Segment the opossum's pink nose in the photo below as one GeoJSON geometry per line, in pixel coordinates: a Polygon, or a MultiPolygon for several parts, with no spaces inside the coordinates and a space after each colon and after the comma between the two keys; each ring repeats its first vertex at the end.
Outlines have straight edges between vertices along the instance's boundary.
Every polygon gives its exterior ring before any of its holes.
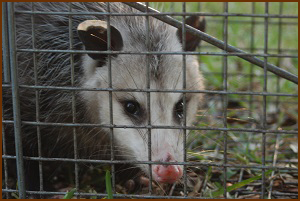
{"type": "MultiPolygon", "coordinates": [[[[173,183],[180,179],[182,177],[183,173],[182,167],[178,165],[153,165],[153,170],[152,168],[153,174],[153,176],[156,181],[163,183],[173,183]]],[[[161,161],[166,162],[175,162],[175,161],[172,155],[168,153],[166,155],[161,161]]]]}
{"type": "Polygon", "coordinates": [[[177,165],[166,165],[168,166],[162,165],[155,165],[155,166],[153,170],[154,174],[153,175],[155,180],[162,183],[174,183],[182,177],[183,172],[181,167],[177,165]]]}

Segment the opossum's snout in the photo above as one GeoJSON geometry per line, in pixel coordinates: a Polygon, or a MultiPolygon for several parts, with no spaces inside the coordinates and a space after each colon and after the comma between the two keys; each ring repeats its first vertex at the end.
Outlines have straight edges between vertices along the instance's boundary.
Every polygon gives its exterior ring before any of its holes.
{"type": "MultiPolygon", "coordinates": [[[[159,164],[161,165],[153,165],[152,168],[152,173],[155,180],[162,183],[173,183],[180,179],[182,177],[183,173],[182,166],[178,165],[165,165],[159,164]]],[[[161,161],[164,162],[177,162],[173,159],[175,158],[169,153],[167,153],[161,161]]]]}

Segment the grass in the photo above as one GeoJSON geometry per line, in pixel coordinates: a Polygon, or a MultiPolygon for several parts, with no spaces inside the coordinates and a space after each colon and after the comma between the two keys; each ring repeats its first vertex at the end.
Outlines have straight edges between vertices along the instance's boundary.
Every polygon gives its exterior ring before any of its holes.
{"type": "Polygon", "coordinates": [[[75,191],[76,193],[76,188],[74,188],[72,189],[66,193],[64,197],[62,198],[65,199],[69,199],[73,198],[75,191]]]}
{"type": "Polygon", "coordinates": [[[109,170],[106,170],[106,180],[105,178],[106,184],[106,190],[108,195],[107,196],[108,199],[113,199],[112,187],[111,182],[111,175],[109,170]]]}
{"type": "MultiPolygon", "coordinates": [[[[107,195],[108,196],[102,199],[113,199],[112,187],[111,180],[111,175],[109,170],[107,168],[109,167],[105,167],[105,183],[107,195]]],[[[66,193],[63,198],[64,199],[69,199],[73,198],[75,193],[77,190],[76,188],[72,188],[70,191],[66,192],[66,193]]],[[[87,187],[86,190],[87,192],[92,193],[98,193],[95,190],[89,187],[87,187]]],[[[90,199],[97,199],[97,196],[91,196],[90,199]]],[[[103,175],[97,175],[101,177],[103,175]]],[[[13,197],[16,197],[18,199],[17,195],[13,197]]]]}
{"type": "MultiPolygon", "coordinates": [[[[241,182],[239,182],[227,188],[227,192],[230,192],[236,189],[240,188],[249,184],[250,183],[258,180],[261,179],[262,175],[258,175],[258,176],[253,177],[246,180],[244,180],[241,182]]],[[[214,198],[218,197],[224,194],[224,189],[221,185],[219,189],[220,190],[215,191],[211,193],[211,197],[214,198]]],[[[270,171],[265,172],[266,177],[267,176],[271,174],[272,170],[268,170],[270,171]]]]}

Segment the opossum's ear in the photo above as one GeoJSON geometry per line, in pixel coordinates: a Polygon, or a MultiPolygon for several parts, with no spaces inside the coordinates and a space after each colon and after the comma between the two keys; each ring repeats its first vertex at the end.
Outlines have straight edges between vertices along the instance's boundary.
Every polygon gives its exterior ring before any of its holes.
{"type": "MultiPolygon", "coordinates": [[[[205,18],[202,16],[191,16],[187,18],[186,17],[185,23],[186,21],[186,24],[191,26],[203,32],[205,32],[206,22],[205,23],[205,18]]],[[[191,33],[186,32],[186,46],[184,50],[185,51],[194,51],[200,43],[201,39],[190,34],[191,33]]],[[[182,29],[178,29],[177,32],[177,36],[179,37],[181,44],[182,42],[182,29]]]]}
{"type": "MultiPolygon", "coordinates": [[[[84,45],[86,50],[99,51],[106,51],[108,50],[107,45],[108,40],[107,39],[107,24],[105,21],[97,20],[87,20],[79,24],[77,29],[79,36],[80,40],[82,41],[84,45]]],[[[117,29],[112,26],[110,26],[111,37],[111,48],[109,48],[113,51],[117,51],[121,50],[123,46],[123,42],[122,37],[120,33],[117,29]]],[[[97,60],[101,62],[101,64],[104,64],[108,54],[88,54],[92,59],[97,60]]],[[[115,56],[117,55],[112,55],[115,56]]]]}

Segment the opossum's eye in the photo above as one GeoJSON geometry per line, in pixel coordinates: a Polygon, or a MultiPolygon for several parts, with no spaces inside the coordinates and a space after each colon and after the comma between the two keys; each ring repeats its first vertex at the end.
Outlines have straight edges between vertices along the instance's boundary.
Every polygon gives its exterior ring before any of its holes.
{"type": "Polygon", "coordinates": [[[135,115],[139,115],[140,111],[140,106],[138,102],[132,101],[126,101],[124,105],[126,112],[128,112],[130,114],[135,115]]]}
{"type": "Polygon", "coordinates": [[[184,106],[182,98],[175,106],[175,117],[181,119],[183,118],[183,108],[184,106]]]}

